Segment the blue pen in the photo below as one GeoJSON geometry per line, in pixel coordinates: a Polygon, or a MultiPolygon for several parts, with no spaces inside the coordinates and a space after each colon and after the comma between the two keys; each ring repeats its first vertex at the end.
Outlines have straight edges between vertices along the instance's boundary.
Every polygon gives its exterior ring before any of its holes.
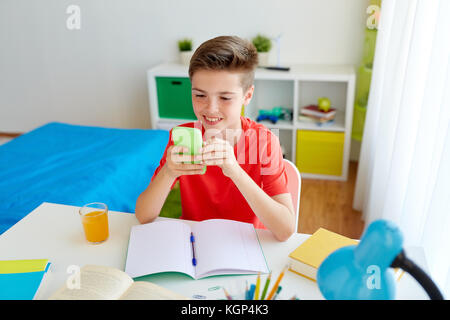
{"type": "Polygon", "coordinates": [[[193,233],[191,232],[190,240],[192,248],[192,262],[193,266],[196,266],[197,263],[195,255],[195,251],[194,247],[195,239],[193,233]]]}

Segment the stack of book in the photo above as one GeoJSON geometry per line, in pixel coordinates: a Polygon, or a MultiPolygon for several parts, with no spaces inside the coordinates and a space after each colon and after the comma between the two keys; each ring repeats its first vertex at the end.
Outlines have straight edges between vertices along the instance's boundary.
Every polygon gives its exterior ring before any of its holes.
{"type": "Polygon", "coordinates": [[[315,123],[320,126],[323,125],[330,124],[334,123],[334,121],[336,114],[336,108],[331,108],[327,111],[320,110],[317,105],[309,105],[301,108],[299,117],[299,121],[307,122],[311,122],[315,123]]]}
{"type": "MultiPolygon", "coordinates": [[[[288,255],[289,265],[289,270],[299,275],[311,280],[316,281],[318,268],[327,257],[336,250],[346,246],[356,245],[360,244],[358,240],[351,239],[323,228],[320,228],[288,255]]],[[[399,282],[404,273],[404,269],[396,268],[393,275],[395,280],[399,282]]]]}
{"type": "Polygon", "coordinates": [[[316,281],[317,270],[326,257],[337,249],[350,245],[357,245],[358,241],[346,237],[320,227],[317,231],[293,251],[289,254],[290,270],[291,271],[311,280],[316,281]]]}

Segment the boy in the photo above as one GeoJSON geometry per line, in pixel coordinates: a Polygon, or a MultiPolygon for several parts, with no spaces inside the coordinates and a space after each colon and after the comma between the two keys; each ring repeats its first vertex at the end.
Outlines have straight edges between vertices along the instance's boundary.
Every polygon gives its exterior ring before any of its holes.
{"type": "Polygon", "coordinates": [[[295,231],[295,215],[291,196],[287,189],[287,178],[278,139],[264,126],[240,115],[242,106],[250,103],[254,89],[254,70],[257,64],[257,53],[255,47],[249,42],[238,37],[222,36],[204,42],[194,53],[190,62],[189,75],[191,81],[193,109],[198,121],[181,125],[187,127],[196,127],[202,130],[204,144],[197,156],[179,155],[189,150],[173,145],[171,130],[169,142],[160,163],[147,189],[138,197],[135,211],[137,219],[142,223],[151,222],[158,216],[170,190],[178,179],[180,186],[182,213],[181,218],[197,221],[214,218],[229,219],[252,223],[257,227],[269,229],[279,241],[286,241],[295,231]],[[202,161],[198,164],[191,164],[190,161],[202,161]],[[206,164],[206,173],[201,173],[206,164]]]}

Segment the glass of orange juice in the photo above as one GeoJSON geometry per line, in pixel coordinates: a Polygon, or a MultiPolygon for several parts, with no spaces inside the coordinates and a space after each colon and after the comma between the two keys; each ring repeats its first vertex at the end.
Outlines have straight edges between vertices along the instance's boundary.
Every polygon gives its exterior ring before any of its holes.
{"type": "Polygon", "coordinates": [[[85,205],[79,209],[79,213],[81,217],[82,223],[84,229],[85,235],[87,241],[93,244],[98,244],[103,242],[107,239],[109,235],[108,220],[108,208],[106,204],[97,202],[93,202],[85,205]]]}

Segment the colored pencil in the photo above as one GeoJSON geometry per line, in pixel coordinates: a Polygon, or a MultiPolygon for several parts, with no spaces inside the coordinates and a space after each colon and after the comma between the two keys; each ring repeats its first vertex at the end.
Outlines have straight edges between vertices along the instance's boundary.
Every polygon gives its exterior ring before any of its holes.
{"type": "Polygon", "coordinates": [[[224,292],[227,299],[229,300],[233,300],[231,296],[229,294],[225,288],[224,286],[223,288],[224,292]]]}
{"type": "Polygon", "coordinates": [[[256,279],[256,284],[254,296],[254,300],[259,300],[260,283],[260,273],[258,273],[257,280],[256,279]]]}
{"type": "Polygon", "coordinates": [[[264,299],[267,293],[268,288],[271,278],[271,276],[272,272],[270,272],[266,280],[266,282],[261,296],[261,300],[265,300],[264,299]]]}
{"type": "Polygon", "coordinates": [[[277,296],[278,296],[280,291],[282,290],[282,286],[279,286],[277,290],[275,295],[273,296],[272,300],[276,300],[277,296]]]}
{"type": "Polygon", "coordinates": [[[277,279],[269,294],[269,297],[268,295],[267,300],[271,300],[275,294],[278,287],[287,269],[287,265],[286,267],[284,267],[277,279]]]}

